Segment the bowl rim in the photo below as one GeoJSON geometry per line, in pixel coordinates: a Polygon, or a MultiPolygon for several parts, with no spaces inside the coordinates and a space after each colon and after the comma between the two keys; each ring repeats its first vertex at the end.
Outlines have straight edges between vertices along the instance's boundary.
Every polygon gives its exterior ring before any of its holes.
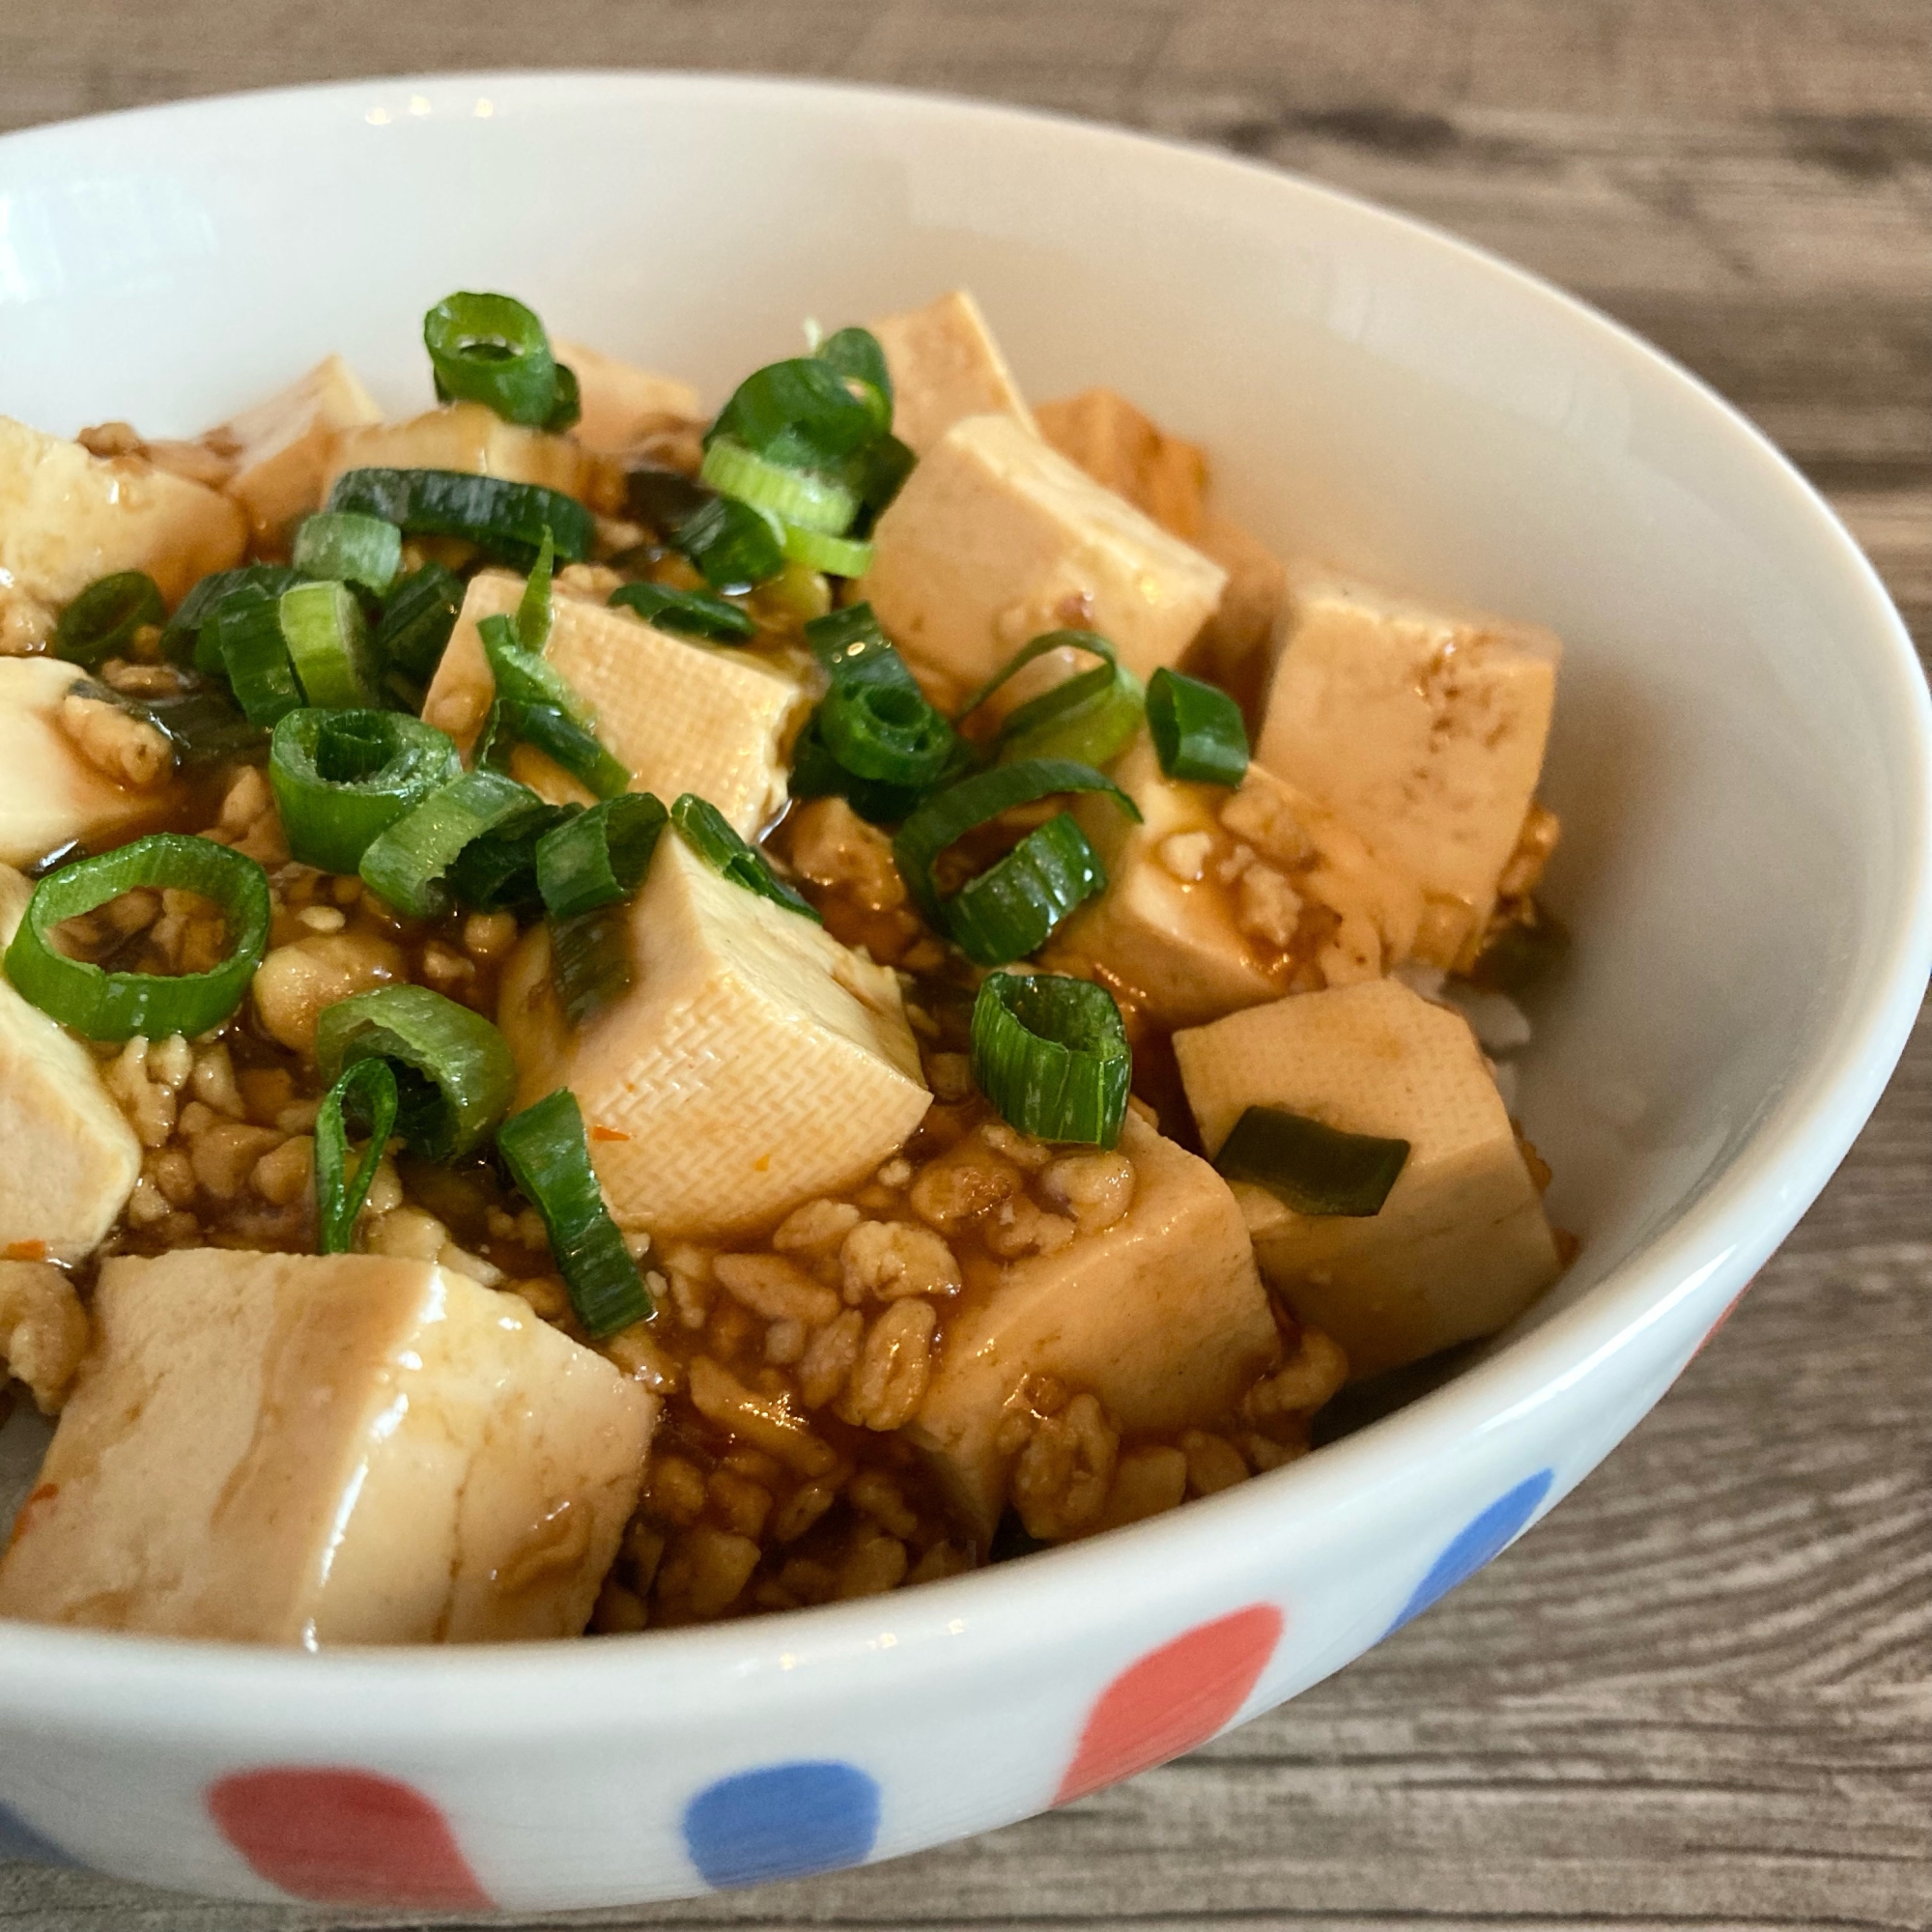
{"type": "MultiPolygon", "coordinates": [[[[0,1620],[0,1716],[120,1734],[140,1723],[141,1699],[167,1695],[172,1728],[230,1737],[270,1727],[370,1742],[419,1737],[427,1718],[443,1740],[635,1724],[628,1694],[642,1687],[669,1721],[717,1712],[726,1688],[878,1648],[882,1618],[915,1635],[957,1634],[1032,1596],[1106,1605],[1110,1579],[1198,1577],[1218,1551],[1267,1539],[1290,1553],[1298,1531],[1469,1437],[1494,1434],[1581,1379],[1697,1296],[1726,1306],[1811,1204],[1872,1112],[1910,1036],[1932,962],[1932,703],[1911,638],[1874,569],[1822,496],[1759,428],[1699,377],[1592,304],[1483,246],[1421,218],[1260,160],[1085,117],[915,88],[734,72],[630,68],[418,71],[223,93],[54,122],[0,133],[0,175],[14,156],[98,129],[136,128],[163,138],[199,121],[350,105],[373,93],[475,84],[539,107],[541,95],[730,95],[743,101],[894,110],[940,128],[1009,128],[1192,174],[1195,180],[1337,211],[1408,246],[1439,252],[1562,323],[1588,351],[1639,368],[1777,487],[1784,508],[1806,520],[1871,660],[1873,696],[1903,722],[1908,757],[1888,779],[1901,832],[1895,879],[1869,951],[1813,1060],[1755,1121],[1740,1150],[1675,1218],[1568,1309],[1497,1348],[1430,1393],[1308,1458],[1179,1511],[1028,1559],[888,1596],[713,1625],[574,1642],[299,1649],[85,1631],[0,1620]]],[[[966,1667],[969,1645],[911,1642],[925,1673],[966,1667]]],[[[797,1671],[827,1695],[849,1687],[839,1671],[797,1671]]],[[[1145,1587],[1131,1600],[1143,1608],[1160,1594],[1145,1587]]]]}

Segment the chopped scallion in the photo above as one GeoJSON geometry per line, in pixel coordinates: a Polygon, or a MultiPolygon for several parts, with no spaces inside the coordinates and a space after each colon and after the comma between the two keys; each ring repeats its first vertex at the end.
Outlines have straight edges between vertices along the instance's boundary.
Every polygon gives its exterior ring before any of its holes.
{"type": "Polygon", "coordinates": [[[744,839],[712,803],[688,792],[675,801],[668,814],[688,846],[722,876],[787,910],[822,924],[821,915],[796,890],[776,876],[761,853],[744,839]]]}
{"type": "Polygon", "coordinates": [[[327,509],[361,511],[393,523],[410,534],[455,536],[472,542],[492,556],[525,568],[536,557],[545,528],[553,532],[556,556],[567,562],[588,558],[596,539],[593,514],[572,497],[541,486],[453,470],[365,468],[345,471],[331,487],[327,509]]]}
{"type": "Polygon", "coordinates": [[[1113,1147],[1121,1136],[1131,1081],[1132,1056],[1119,1008],[1106,989],[1089,980],[1054,975],[1016,975],[996,971],[980,984],[971,1019],[971,1064],[976,1082],[1010,1126],[1041,1140],[1113,1147]]]}
{"type": "Polygon", "coordinates": [[[355,596],[343,582],[303,582],[284,592],[276,609],[286,649],[309,705],[323,709],[374,707],[378,698],[365,620],[355,596]]]}
{"type": "Polygon", "coordinates": [[[462,580],[442,564],[430,561],[402,580],[387,596],[373,639],[380,660],[425,686],[433,678],[460,611],[465,595],[462,580]]]}
{"type": "Polygon", "coordinates": [[[782,530],[781,549],[784,559],[834,576],[855,579],[862,577],[870,569],[873,554],[871,544],[786,523],[782,530]]]}
{"type": "Polygon", "coordinates": [[[1410,1151],[1409,1141],[1346,1132],[1305,1116],[1267,1106],[1250,1106],[1241,1115],[1213,1158],[1213,1165],[1226,1179],[1262,1186],[1298,1214],[1364,1218],[1378,1214],[1400,1176],[1410,1151]]]}
{"type": "Polygon", "coordinates": [[[204,674],[220,674],[225,667],[216,643],[206,636],[210,620],[231,598],[240,597],[271,601],[301,579],[300,573],[287,566],[257,564],[211,574],[195,582],[164,628],[160,651],[165,661],[178,664],[189,662],[204,674]]]}
{"type": "Polygon", "coordinates": [[[1033,639],[966,704],[962,721],[1026,666],[1052,652],[1066,649],[1101,659],[1094,668],[1075,673],[1017,706],[1002,724],[996,742],[999,758],[1064,757],[1099,767],[1110,761],[1130,742],[1141,724],[1144,696],[1140,682],[1121,664],[1112,642],[1093,632],[1061,629],[1033,639]]]}
{"type": "Polygon", "coordinates": [[[592,1338],[604,1336],[653,1316],[652,1302],[641,1275],[605,1204],[591,1160],[582,1113],[574,1094],[563,1087],[503,1122],[497,1145],[519,1188],[541,1215],[577,1316],[592,1338]]]}
{"type": "Polygon", "coordinates": [[[838,535],[849,527],[859,508],[859,496],[838,480],[818,471],[782,465],[757,455],[727,436],[712,440],[704,455],[698,480],[717,492],[768,512],[789,526],[838,535]]]}
{"type": "Polygon", "coordinates": [[[528,788],[497,772],[478,767],[436,790],[381,833],[364,852],[358,870],[365,885],[385,902],[410,918],[434,918],[448,910],[455,897],[445,876],[468,844],[540,801],[528,788]]]}
{"type": "Polygon", "coordinates": [[[402,533],[398,526],[361,512],[323,511],[307,516],[297,529],[291,557],[295,568],[308,578],[355,583],[379,598],[388,594],[401,570],[402,533]]]}
{"type": "Polygon", "coordinates": [[[711,498],[677,526],[670,539],[674,546],[697,569],[714,590],[740,594],[778,575],[784,566],[783,528],[769,513],[722,495],[711,498]]]}
{"type": "Polygon", "coordinates": [[[317,1027],[316,1055],[324,1078],[332,1084],[348,1065],[375,1058],[390,1063],[399,1092],[395,1129],[412,1151],[438,1162],[459,1157],[480,1146],[503,1116],[514,1094],[518,1073],[502,1036],[487,1019],[427,987],[398,983],[356,994],[325,1008],[317,1027]]]}
{"type": "Polygon", "coordinates": [[[589,809],[546,835],[535,848],[536,876],[545,907],[553,920],[565,921],[631,895],[641,883],[668,815],[661,801],[649,792],[627,792],[589,809]]]}
{"type": "Polygon", "coordinates": [[[105,576],[88,584],[59,615],[53,639],[53,655],[92,670],[110,658],[127,654],[138,630],[145,626],[163,626],[166,614],[158,587],[150,576],[136,569],[105,576]]]}
{"type": "Polygon", "coordinates": [[[374,839],[431,793],[457,777],[462,767],[455,744],[443,733],[405,714],[366,709],[325,710],[308,708],[289,712],[277,724],[271,740],[269,773],[292,856],[298,862],[331,873],[354,875],[374,839]]]}
{"type": "Polygon", "coordinates": [[[202,640],[213,643],[238,703],[251,724],[270,728],[290,711],[299,708],[305,702],[282,626],[279,602],[248,591],[224,600],[203,628],[202,640]]]}
{"type": "Polygon", "coordinates": [[[424,341],[431,359],[440,397],[480,402],[508,421],[531,427],[552,427],[558,411],[559,373],[549,339],[538,317],[522,302],[501,294],[462,292],[449,296],[430,309],[424,318],[424,341]]]}
{"type": "Polygon", "coordinates": [[[756,370],[741,384],[705,436],[707,448],[722,438],[731,438],[754,453],[785,467],[829,468],[863,448],[889,426],[880,422],[875,389],[871,400],[856,394],[841,370],[815,356],[781,361],[756,370]]]}
{"type": "Polygon", "coordinates": [[[1244,722],[1237,702],[1220,688],[1163,668],[1154,672],[1148,689],[1146,706],[1149,725],[1162,772],[1171,779],[1238,786],[1245,777],[1250,752],[1244,722]]]}
{"type": "Polygon", "coordinates": [[[324,1255],[351,1252],[355,1225],[395,1124],[399,1096],[395,1073],[387,1060],[372,1058],[355,1061],[344,1067],[323,1100],[314,1124],[314,1179],[318,1217],[318,1249],[324,1255]],[[349,1117],[353,1114],[366,1134],[366,1145],[353,1176],[347,1174],[349,1117]]]}
{"type": "Polygon", "coordinates": [[[755,634],[755,621],[739,606],[712,593],[675,589],[656,583],[640,582],[624,585],[612,592],[608,602],[614,608],[627,608],[658,630],[713,641],[736,643],[750,640],[755,634]]]}
{"type": "Polygon", "coordinates": [[[1012,850],[966,884],[945,906],[947,932],[968,958],[982,966],[1003,966],[1035,952],[1076,906],[1104,891],[1108,876],[1098,856],[1070,814],[1063,812],[1027,835],[1012,850]]]}

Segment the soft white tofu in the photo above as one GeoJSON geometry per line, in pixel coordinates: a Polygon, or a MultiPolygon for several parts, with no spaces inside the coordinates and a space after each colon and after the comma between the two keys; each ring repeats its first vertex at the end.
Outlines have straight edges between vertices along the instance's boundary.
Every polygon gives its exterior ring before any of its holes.
{"type": "Polygon", "coordinates": [[[209,441],[233,453],[237,469],[225,488],[243,507],[256,539],[270,544],[285,542],[292,523],[321,506],[337,443],[344,431],[381,423],[383,412],[351,367],[337,355],[330,355],[301,377],[211,433],[209,441]]]}
{"type": "Polygon", "coordinates": [[[356,468],[438,469],[498,477],[508,481],[536,485],[582,498],[589,488],[593,460],[589,452],[573,439],[507,422],[483,404],[459,400],[406,420],[347,429],[337,437],[323,478],[324,497],[340,474],[356,468]]]}
{"type": "Polygon", "coordinates": [[[1560,653],[1559,639],[1544,628],[1485,615],[1452,613],[1312,565],[1291,568],[1288,625],[1256,750],[1259,761],[1336,811],[1378,853],[1414,878],[1439,909],[1432,926],[1440,941],[1424,955],[1447,966],[1467,955],[1480,937],[1531,805],[1544,755],[1560,653]]]}
{"type": "Polygon", "coordinates": [[[581,1633],[637,1495],[659,1400],[541,1320],[523,1301],[429,1264],[371,1256],[319,1257],[201,1249],[107,1262],[95,1295],[95,1339],[0,1570],[0,1616],[152,1634],[285,1644],[468,1641],[566,1636],[581,1633]]]}
{"type": "Polygon", "coordinates": [[[101,576],[135,568],[152,576],[170,607],[204,574],[239,563],[247,540],[242,510],[222,493],[156,467],[145,456],[96,457],[79,445],[0,416],[0,587],[56,612],[101,576]]]}
{"type": "Polygon", "coordinates": [[[1152,744],[1144,732],[1110,774],[1138,805],[1144,817],[1137,825],[1103,795],[1077,800],[1073,814],[1102,859],[1109,882],[1102,895],[1076,913],[1054,937],[1050,965],[1101,979],[1160,1026],[1169,1029],[1198,1025],[1241,1008],[1275,999],[1286,989],[1283,955],[1255,947],[1236,923],[1229,892],[1213,876],[1205,856],[1196,866],[1182,862],[1225,844],[1217,812],[1229,794],[1221,788],[1171,781],[1162,775],[1152,744]]]}
{"type": "MultiPolygon", "coordinates": [[[[786,804],[788,748],[810,704],[805,667],[748,652],[714,647],[660,633],[631,612],[558,594],[546,657],[594,711],[599,738],[633,772],[633,789],[653,791],[668,805],[686,791],[707,798],[745,837],[754,837],[786,804]]],[[[515,613],[524,581],[503,572],[482,572],[470,581],[460,615],[425,700],[424,719],[453,737],[468,757],[486,718],[496,689],[478,628],[485,616],[515,613]]],[[[582,801],[589,795],[542,753],[518,746],[511,771],[551,802],[582,801]]]]}
{"type": "Polygon", "coordinates": [[[952,705],[991,676],[1020,645],[1041,633],[1068,626],[1094,630],[1113,641],[1122,662],[1143,679],[1179,658],[1218,604],[1227,573],[1093,479],[1009,415],[978,415],[956,422],[926,453],[876,526],[874,562],[860,588],[936,702],[952,705]]]}
{"type": "Polygon", "coordinates": [[[868,325],[884,351],[895,392],[894,433],[923,457],[955,422],[970,415],[1004,413],[1031,433],[1037,427],[989,326],[971,294],[958,289],[917,310],[877,318],[868,325]]]}
{"type": "Polygon", "coordinates": [[[527,936],[505,969],[497,1021],[519,1064],[521,1107],[564,1085],[575,1092],[589,1128],[591,1153],[614,1216],[623,1228],[672,1236],[705,1236],[765,1226],[807,1199],[854,1185],[904,1143],[930,1104],[895,975],[842,946],[815,923],[723,878],[668,830],[627,916],[634,969],[632,989],[572,1032],[551,985],[549,935],[541,926],[527,936]]]}
{"type": "MultiPolygon", "coordinates": [[[[0,1253],[74,1263],[93,1251],[112,1227],[139,1178],[142,1148],[104,1084],[99,1065],[84,1045],[0,978],[0,1253]]],[[[9,866],[0,866],[0,950],[12,942],[31,895],[30,883],[9,866]]]]}
{"type": "Polygon", "coordinates": [[[1018,1261],[1002,1269],[997,1286],[948,1314],[942,1350],[923,1405],[906,1431],[983,1546],[1003,1510],[1014,1455],[999,1447],[1000,1425],[1029,1378],[1052,1376],[1074,1390],[1092,1392],[1123,1433],[1167,1432],[1223,1422],[1251,1384],[1273,1364],[1281,1346],[1236,1200],[1212,1167],[1158,1133],[1130,1109],[1119,1146],[1136,1169],[1133,1201],[1124,1218],[1054,1253],[1018,1261]]]}
{"type": "Polygon", "coordinates": [[[575,342],[553,340],[554,353],[578,378],[582,414],[571,432],[582,446],[601,453],[619,453],[632,447],[644,436],[670,421],[693,421],[702,416],[698,391],[686,382],[640,368],[575,342]]]}
{"type": "Polygon", "coordinates": [[[1205,1148],[1216,1153],[1246,1108],[1261,1105],[1304,1115],[1342,1131],[1407,1140],[1411,1152],[1379,1212],[1372,1217],[1305,1216],[1253,1185],[1239,1188],[1263,1273],[1302,1321],[1339,1342],[1356,1378],[1413,1362],[1452,1344],[1491,1334],[1521,1313],[1559,1273],[1558,1257],[1539,1193],[1481,1050],[1463,1016],[1424,999],[1397,980],[1384,980],[1292,997],[1175,1035],[1175,1054],[1205,1148]]]}
{"type": "Polygon", "coordinates": [[[72,665],[43,657],[0,658],[0,863],[22,867],[74,838],[95,846],[117,842],[163,815],[177,796],[171,786],[138,790],[118,784],[90,763],[58,722],[63,700],[84,679],[72,665]]]}

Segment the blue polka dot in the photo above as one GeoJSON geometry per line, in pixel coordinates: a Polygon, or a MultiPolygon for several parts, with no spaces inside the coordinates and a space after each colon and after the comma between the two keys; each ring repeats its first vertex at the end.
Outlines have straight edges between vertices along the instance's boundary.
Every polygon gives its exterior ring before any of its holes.
{"type": "Polygon", "coordinates": [[[4,1804],[0,1804],[0,1861],[19,1861],[81,1869],[80,1864],[4,1804]]]}
{"type": "Polygon", "coordinates": [[[1551,1488],[1553,1472],[1546,1467],[1518,1485],[1473,1519],[1443,1550],[1388,1630],[1391,1634],[1497,1556],[1524,1528],[1551,1488]]]}
{"type": "Polygon", "coordinates": [[[690,1803],[683,1821],[684,1837],[693,1861],[708,1884],[720,1888],[805,1876],[857,1863],[871,1852],[879,1824],[880,1793],[876,1781],[854,1766],[838,1761],[796,1761],[739,1774],[715,1781],[690,1803]]]}

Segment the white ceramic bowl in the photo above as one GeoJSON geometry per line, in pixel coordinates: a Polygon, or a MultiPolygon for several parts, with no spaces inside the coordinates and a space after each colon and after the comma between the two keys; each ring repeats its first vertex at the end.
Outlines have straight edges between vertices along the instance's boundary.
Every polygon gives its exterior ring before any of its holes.
{"type": "Polygon", "coordinates": [[[1547,791],[1568,827],[1551,892],[1577,934],[1574,968],[1544,1004],[1520,1095],[1528,1129],[1557,1170],[1553,1210],[1585,1243],[1559,1289],[1453,1383],[1297,1464],[1134,1530],[937,1587],[722,1628],[546,1647],[306,1656],[9,1626],[0,1633],[0,1789],[15,1840],[110,1873],[214,1893],[533,1909],[639,1899],[891,1856],[1015,1819],[1178,1752],[1332,1672],[1496,1551],[1580,1479],[1654,1404],[1828,1178],[1881,1092],[1921,997],[1929,952],[1927,695],[1905,635],[1868,566],[1816,497],[1747,422],[1650,349],[1553,290],[1440,234],[1275,172],[1086,126],[891,93],[712,78],[540,75],[377,82],[196,103],[34,131],[0,140],[0,409],[60,431],[121,415],[155,433],[192,433],[336,348],[397,408],[428,400],[418,317],[452,286],[507,287],[559,331],[698,379],[710,394],[794,344],[801,316],[840,324],[971,284],[1036,397],[1106,382],[1209,449],[1233,509],[1267,539],[1555,626],[1569,645],[1547,791]]]}

